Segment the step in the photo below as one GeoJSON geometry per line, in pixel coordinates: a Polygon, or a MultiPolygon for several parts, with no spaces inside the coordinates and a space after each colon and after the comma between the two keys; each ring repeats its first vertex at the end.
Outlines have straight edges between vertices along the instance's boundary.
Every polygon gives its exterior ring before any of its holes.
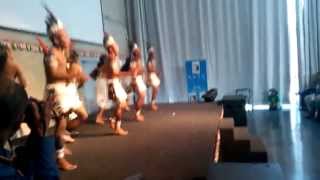
{"type": "Polygon", "coordinates": [[[250,141],[250,151],[253,152],[266,152],[266,148],[262,140],[258,138],[251,138],[250,141]]]}
{"type": "Polygon", "coordinates": [[[268,156],[267,152],[250,152],[247,157],[248,161],[245,162],[252,162],[263,163],[267,163],[268,161],[268,156]]]}
{"type": "Polygon", "coordinates": [[[233,129],[227,128],[229,129],[219,129],[220,133],[220,142],[223,143],[232,143],[234,141],[233,137],[234,137],[233,133],[233,129]]]}
{"type": "Polygon", "coordinates": [[[234,139],[237,140],[250,140],[250,136],[249,131],[247,127],[235,127],[234,130],[234,139]]]}
{"type": "Polygon", "coordinates": [[[208,173],[207,180],[253,180],[257,179],[262,180],[283,180],[283,174],[279,164],[275,163],[257,163],[259,164],[253,163],[212,163],[209,167],[208,173]]]}
{"type": "Polygon", "coordinates": [[[250,152],[250,142],[246,140],[242,140],[238,141],[221,143],[220,150],[220,156],[219,161],[222,162],[238,162],[243,158],[250,152]]]}
{"type": "Polygon", "coordinates": [[[222,129],[233,129],[234,127],[234,119],[232,118],[224,118],[220,120],[219,123],[219,128],[222,129]]]}

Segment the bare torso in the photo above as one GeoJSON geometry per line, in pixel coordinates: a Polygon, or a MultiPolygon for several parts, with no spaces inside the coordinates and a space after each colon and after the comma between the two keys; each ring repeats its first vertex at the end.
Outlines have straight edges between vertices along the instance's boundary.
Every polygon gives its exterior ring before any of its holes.
{"type": "Polygon", "coordinates": [[[106,76],[107,80],[108,79],[118,78],[120,74],[120,67],[117,59],[115,58],[117,57],[113,57],[107,56],[107,60],[106,62],[101,69],[106,76]]]}
{"type": "Polygon", "coordinates": [[[71,73],[77,76],[78,77],[80,77],[82,74],[82,69],[80,64],[76,63],[69,63],[69,68],[67,68],[67,72],[70,73],[71,73]]]}
{"type": "Polygon", "coordinates": [[[149,59],[148,62],[147,67],[148,73],[151,73],[156,72],[156,64],[154,60],[153,59],[149,59]]]}
{"type": "Polygon", "coordinates": [[[132,74],[134,75],[132,76],[142,75],[144,72],[143,66],[141,61],[140,59],[138,60],[134,60],[132,61],[130,66],[132,74]]]}
{"type": "Polygon", "coordinates": [[[65,76],[68,74],[67,69],[67,59],[65,54],[63,50],[52,48],[50,52],[47,56],[44,57],[44,63],[46,76],[47,84],[55,83],[60,82],[67,82],[68,80],[69,79],[65,76]]]}

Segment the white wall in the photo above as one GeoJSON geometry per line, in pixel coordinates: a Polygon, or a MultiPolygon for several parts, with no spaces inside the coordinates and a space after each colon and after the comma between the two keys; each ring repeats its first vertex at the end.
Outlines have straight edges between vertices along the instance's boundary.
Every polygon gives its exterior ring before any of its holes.
{"type": "Polygon", "coordinates": [[[25,30],[36,32],[44,33],[46,30],[45,21],[46,13],[42,5],[45,2],[49,6],[56,16],[58,16],[63,22],[67,30],[70,34],[72,38],[83,40],[91,42],[96,42],[100,43],[103,36],[103,32],[101,12],[100,0],[75,0],[77,1],[66,0],[2,0],[0,7],[0,25],[2,26],[25,30]]]}
{"type": "Polygon", "coordinates": [[[120,50],[120,54],[121,58],[125,57],[128,52],[128,33],[127,24],[126,5],[125,0],[102,0],[101,2],[103,17],[104,30],[109,33],[113,35],[115,39],[119,44],[120,50]]]}
{"type": "Polygon", "coordinates": [[[266,91],[271,88],[276,88],[279,92],[281,102],[288,103],[288,98],[290,75],[290,64],[288,32],[287,9],[287,0],[269,0],[265,1],[251,0],[202,0],[129,0],[134,3],[127,8],[133,8],[133,14],[128,17],[133,18],[130,28],[136,26],[136,35],[144,42],[151,42],[155,47],[162,82],[158,98],[161,102],[183,102],[188,100],[185,76],[185,60],[192,59],[207,59],[208,88],[218,88],[219,94],[218,99],[224,95],[234,94],[236,88],[251,88],[256,105],[267,101],[266,91]]]}

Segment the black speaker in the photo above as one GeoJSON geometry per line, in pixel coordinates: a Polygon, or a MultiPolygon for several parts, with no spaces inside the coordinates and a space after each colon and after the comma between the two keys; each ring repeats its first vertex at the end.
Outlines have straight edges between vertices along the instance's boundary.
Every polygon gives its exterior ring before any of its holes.
{"type": "Polygon", "coordinates": [[[202,94],[202,98],[206,101],[204,102],[214,102],[216,97],[217,97],[218,93],[217,89],[215,88],[208,90],[203,96],[202,94]]]}

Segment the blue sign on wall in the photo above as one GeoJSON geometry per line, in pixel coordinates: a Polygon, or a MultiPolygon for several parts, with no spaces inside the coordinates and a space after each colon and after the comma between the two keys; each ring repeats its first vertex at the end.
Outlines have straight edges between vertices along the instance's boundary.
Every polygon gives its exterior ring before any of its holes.
{"type": "Polygon", "coordinates": [[[185,65],[186,69],[187,88],[188,94],[195,93],[199,94],[199,93],[207,91],[208,87],[207,86],[207,75],[206,64],[206,60],[187,60],[185,65]]]}

